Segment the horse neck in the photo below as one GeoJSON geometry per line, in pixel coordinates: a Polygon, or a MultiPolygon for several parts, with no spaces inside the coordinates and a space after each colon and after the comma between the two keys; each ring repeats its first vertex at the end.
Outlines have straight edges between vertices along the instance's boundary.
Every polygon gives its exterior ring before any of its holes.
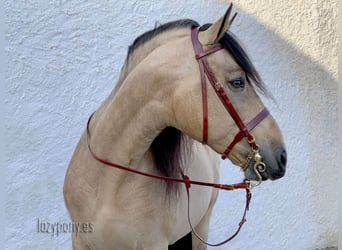
{"type": "Polygon", "coordinates": [[[154,88],[158,84],[150,84],[147,88],[144,82],[149,83],[153,81],[147,77],[140,78],[138,73],[132,73],[133,76],[126,79],[124,84],[110,101],[98,111],[91,124],[92,144],[94,151],[112,161],[125,166],[136,167],[143,156],[148,150],[153,140],[167,125],[169,120],[170,110],[167,98],[158,97],[158,93],[163,93],[154,88]]]}

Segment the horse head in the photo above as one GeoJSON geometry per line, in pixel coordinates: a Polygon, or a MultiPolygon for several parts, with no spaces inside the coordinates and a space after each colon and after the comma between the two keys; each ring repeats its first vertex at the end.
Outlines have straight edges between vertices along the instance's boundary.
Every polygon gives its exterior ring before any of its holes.
{"type": "MultiPolygon", "coordinates": [[[[275,180],[285,175],[287,156],[282,134],[275,120],[268,112],[257,93],[268,93],[259,75],[248,56],[232,33],[228,31],[236,15],[230,18],[231,5],[226,14],[213,24],[202,26],[194,36],[198,35],[198,42],[203,47],[197,51],[193,36],[192,45],[189,38],[188,45],[195,48],[196,56],[185,53],[173,59],[179,61],[181,75],[185,75],[182,79],[178,79],[178,84],[174,93],[175,126],[196,140],[204,142],[218,153],[228,157],[234,164],[242,167],[245,173],[245,177],[252,180],[264,180],[268,179],[275,180]],[[260,169],[255,168],[257,162],[262,160],[262,165],[260,169]],[[226,101],[220,99],[220,95],[226,96],[226,101]],[[205,87],[208,82],[212,82],[212,86],[205,87]],[[253,156],[253,149],[257,149],[257,153],[253,156]],[[254,124],[248,129],[249,121],[254,124]],[[242,135],[237,141],[237,135],[242,135]],[[183,73],[186,68],[187,74],[183,73]]],[[[187,49],[191,51],[192,47],[187,49]]]]}

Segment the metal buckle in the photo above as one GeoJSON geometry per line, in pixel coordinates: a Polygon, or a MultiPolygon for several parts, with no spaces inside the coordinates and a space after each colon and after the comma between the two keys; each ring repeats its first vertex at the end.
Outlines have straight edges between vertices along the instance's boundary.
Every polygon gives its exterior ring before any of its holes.
{"type": "Polygon", "coordinates": [[[214,85],[216,90],[217,91],[221,90],[223,87],[223,86],[220,82],[216,82],[214,85]]]}

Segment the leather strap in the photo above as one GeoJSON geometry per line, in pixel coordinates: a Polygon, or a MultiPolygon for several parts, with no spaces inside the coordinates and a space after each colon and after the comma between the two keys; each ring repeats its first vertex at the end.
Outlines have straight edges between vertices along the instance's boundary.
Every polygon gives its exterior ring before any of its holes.
{"type": "MultiPolygon", "coordinates": [[[[199,63],[200,71],[201,82],[202,94],[202,108],[203,114],[202,112],[203,121],[202,142],[202,143],[207,144],[208,136],[208,113],[207,94],[207,90],[206,77],[203,63],[199,63]]],[[[196,53],[195,58],[199,61],[209,55],[218,51],[219,50],[223,49],[223,46],[220,44],[206,51],[203,51],[200,43],[193,43],[194,49],[196,53]]],[[[193,32],[191,32],[191,37],[192,41],[197,40],[197,34],[193,32]]]]}
{"type": "Polygon", "coordinates": [[[190,196],[189,189],[186,185],[187,201],[188,205],[187,208],[187,212],[188,222],[192,231],[193,234],[203,243],[210,246],[215,247],[223,245],[235,238],[240,231],[243,225],[246,221],[246,216],[248,209],[249,211],[249,206],[252,195],[251,194],[250,189],[245,189],[246,191],[246,202],[245,207],[242,218],[239,223],[238,226],[237,230],[228,238],[218,243],[210,243],[203,239],[196,231],[193,225],[192,224],[190,217],[190,196]]]}
{"type": "Polygon", "coordinates": [[[201,64],[199,65],[200,69],[201,82],[202,92],[202,105],[203,115],[202,113],[203,119],[203,130],[202,135],[203,133],[202,139],[202,143],[207,144],[208,138],[208,113],[207,94],[207,88],[204,71],[203,64],[201,64]]]}

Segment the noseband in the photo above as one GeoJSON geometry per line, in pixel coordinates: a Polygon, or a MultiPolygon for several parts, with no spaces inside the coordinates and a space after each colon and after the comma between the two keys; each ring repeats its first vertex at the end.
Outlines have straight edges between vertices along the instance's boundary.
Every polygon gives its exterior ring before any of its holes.
{"type": "Polygon", "coordinates": [[[208,110],[206,77],[208,79],[221,102],[240,130],[236,135],[233,140],[222,154],[222,159],[226,159],[234,146],[244,138],[246,138],[248,143],[251,147],[251,151],[242,167],[245,172],[253,158],[255,162],[254,167],[255,172],[259,178],[259,184],[261,180],[260,172],[264,172],[267,166],[262,162],[262,158],[259,152],[259,146],[250,132],[256,126],[270,114],[266,107],[249,122],[245,125],[226,93],[225,93],[223,85],[217,80],[210,66],[206,57],[224,48],[221,44],[215,46],[205,51],[204,51],[202,46],[198,39],[199,27],[193,27],[191,33],[191,39],[195,53],[195,57],[198,62],[200,71],[202,94],[203,124],[203,130],[202,143],[207,144],[208,140],[208,110]]]}

